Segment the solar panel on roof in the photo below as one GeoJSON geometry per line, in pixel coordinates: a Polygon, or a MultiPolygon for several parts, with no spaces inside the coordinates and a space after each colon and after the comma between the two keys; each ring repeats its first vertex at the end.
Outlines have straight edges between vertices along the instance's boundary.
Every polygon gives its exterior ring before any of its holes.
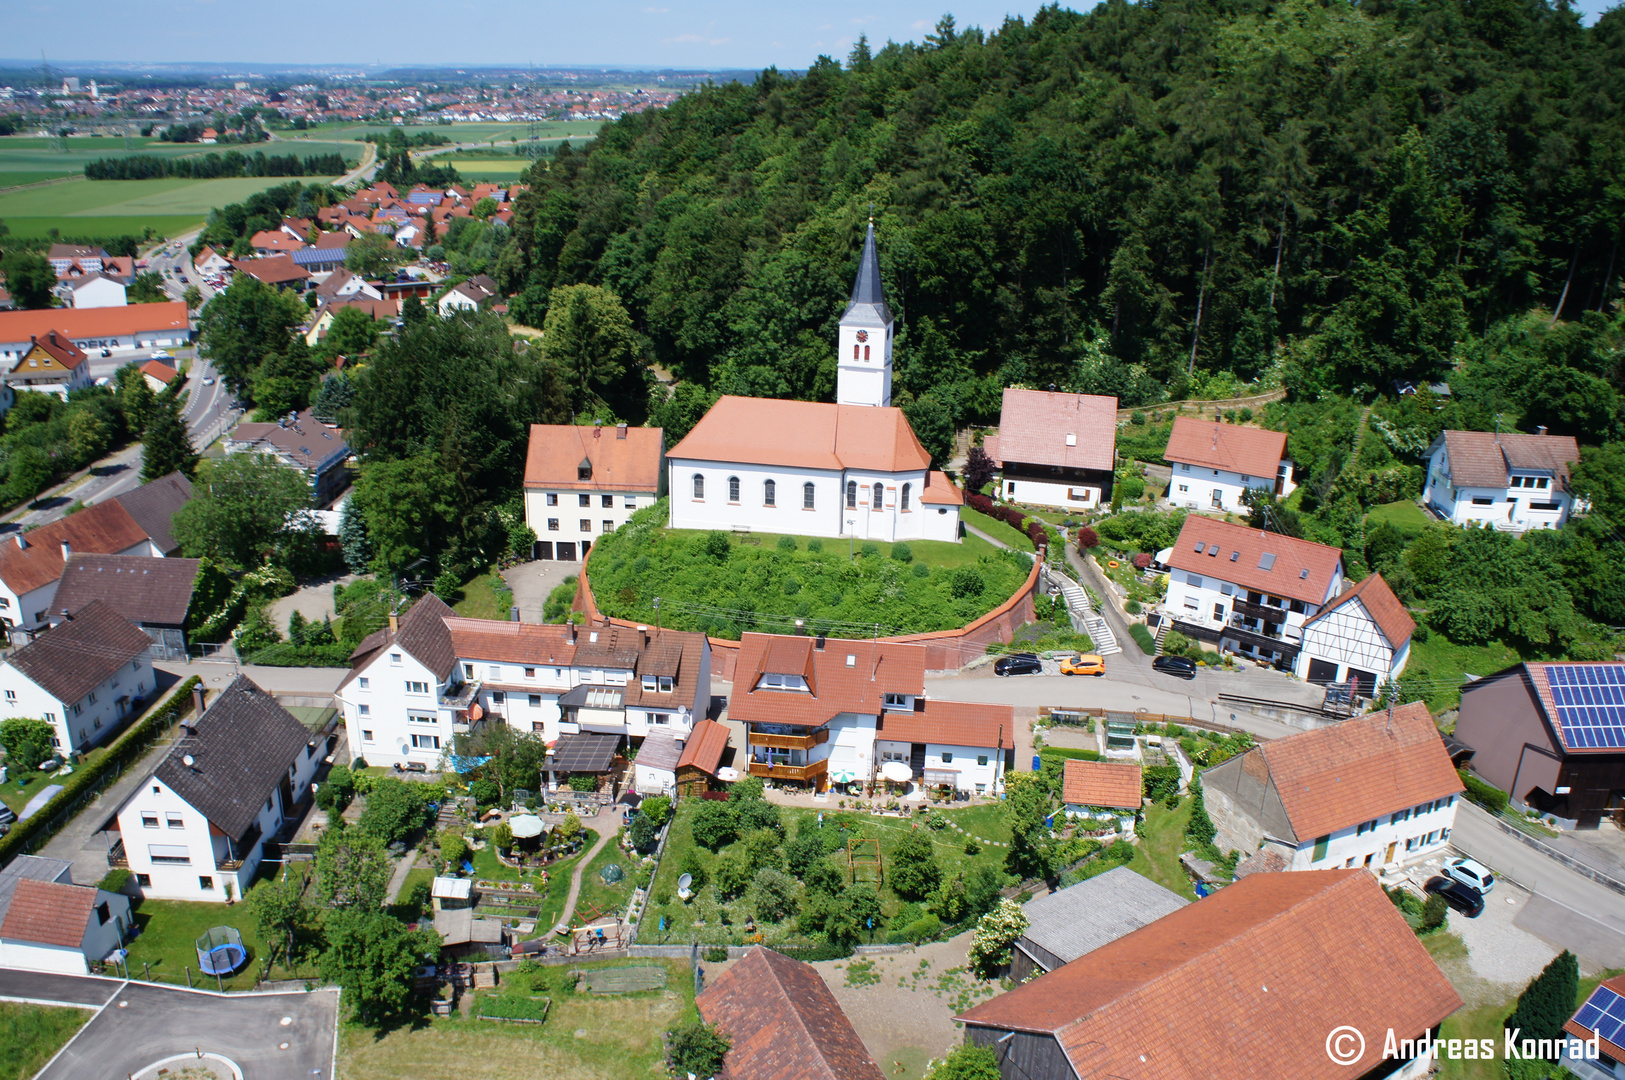
{"type": "Polygon", "coordinates": [[[1625,998],[1607,987],[1599,986],[1576,1014],[1575,1019],[1580,1026],[1596,1032],[1610,1042],[1620,1046],[1625,1037],[1625,998]]]}
{"type": "Polygon", "coordinates": [[[1625,665],[1546,665],[1545,673],[1563,740],[1569,749],[1625,749],[1625,665]]]}

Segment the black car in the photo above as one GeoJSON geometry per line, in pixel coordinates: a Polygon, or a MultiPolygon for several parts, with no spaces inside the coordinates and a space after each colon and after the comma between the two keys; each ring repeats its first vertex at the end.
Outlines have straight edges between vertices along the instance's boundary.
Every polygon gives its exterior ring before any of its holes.
{"type": "Polygon", "coordinates": [[[1153,658],[1152,666],[1154,670],[1189,680],[1194,680],[1196,673],[1196,666],[1194,661],[1187,657],[1170,655],[1160,655],[1153,658]]]}
{"type": "Polygon", "coordinates": [[[1474,918],[1481,914],[1484,909],[1485,903],[1482,893],[1472,887],[1449,878],[1440,876],[1429,879],[1424,888],[1427,893],[1441,895],[1447,904],[1470,918],[1474,918]]]}
{"type": "Polygon", "coordinates": [[[994,673],[998,676],[1004,676],[1024,674],[1038,674],[1042,672],[1042,664],[1037,656],[1029,653],[1018,653],[1000,658],[994,665],[994,673]]]}

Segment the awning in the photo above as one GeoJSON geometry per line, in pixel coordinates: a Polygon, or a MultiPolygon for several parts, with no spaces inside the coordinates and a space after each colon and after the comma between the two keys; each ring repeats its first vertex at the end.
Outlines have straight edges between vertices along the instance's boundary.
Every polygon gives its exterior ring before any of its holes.
{"type": "Polygon", "coordinates": [[[520,839],[531,838],[541,835],[545,828],[544,823],[539,817],[529,814],[521,814],[510,819],[508,823],[514,837],[520,839]]]}
{"type": "Polygon", "coordinates": [[[561,736],[544,768],[556,771],[574,773],[603,773],[609,770],[620,741],[621,735],[589,732],[561,736]]]}
{"type": "Polygon", "coordinates": [[[924,783],[928,786],[957,786],[960,774],[958,770],[944,769],[926,769],[924,773],[924,783]]]}

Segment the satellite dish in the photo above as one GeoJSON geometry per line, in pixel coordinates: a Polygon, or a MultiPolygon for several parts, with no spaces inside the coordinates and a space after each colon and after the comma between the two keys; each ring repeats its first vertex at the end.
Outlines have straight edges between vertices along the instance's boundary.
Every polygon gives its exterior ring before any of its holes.
{"type": "Polygon", "coordinates": [[[192,767],[194,764],[194,757],[190,754],[183,756],[183,764],[188,767],[192,767]]]}
{"type": "Polygon", "coordinates": [[[680,875],[677,884],[677,891],[680,898],[686,901],[692,894],[692,874],[685,873],[680,875]]]}

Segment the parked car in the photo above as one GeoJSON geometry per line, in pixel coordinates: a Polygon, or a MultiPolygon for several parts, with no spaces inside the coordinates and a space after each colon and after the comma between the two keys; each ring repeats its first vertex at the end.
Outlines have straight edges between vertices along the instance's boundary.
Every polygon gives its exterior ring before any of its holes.
{"type": "Polygon", "coordinates": [[[216,380],[212,375],[203,379],[203,386],[212,386],[216,380]]]}
{"type": "Polygon", "coordinates": [[[1028,653],[1018,653],[1003,657],[996,661],[994,668],[995,676],[1005,676],[1025,674],[1039,674],[1043,671],[1042,663],[1036,655],[1028,653]]]}
{"type": "Polygon", "coordinates": [[[1154,670],[1189,680],[1195,679],[1196,671],[1195,662],[1188,657],[1168,655],[1159,655],[1153,659],[1152,666],[1154,670]]]}
{"type": "Polygon", "coordinates": [[[9,832],[17,820],[15,812],[3,804],[0,804],[0,835],[4,835],[9,832]]]}
{"type": "Polygon", "coordinates": [[[1495,877],[1489,869],[1471,858],[1457,858],[1447,862],[1441,870],[1441,874],[1485,894],[1493,891],[1495,884],[1495,877]]]}
{"type": "Polygon", "coordinates": [[[170,360],[174,359],[173,355],[168,351],[161,349],[156,349],[150,355],[150,359],[157,360],[170,360]]]}
{"type": "Polygon", "coordinates": [[[1427,893],[1441,895],[1448,905],[1470,918],[1474,918],[1481,914],[1485,905],[1483,895],[1477,890],[1454,879],[1440,876],[1429,879],[1424,888],[1427,893]]]}
{"type": "Polygon", "coordinates": [[[1106,669],[1105,660],[1098,654],[1078,654],[1063,659],[1060,663],[1060,673],[1064,675],[1083,675],[1104,676],[1106,669]]]}

